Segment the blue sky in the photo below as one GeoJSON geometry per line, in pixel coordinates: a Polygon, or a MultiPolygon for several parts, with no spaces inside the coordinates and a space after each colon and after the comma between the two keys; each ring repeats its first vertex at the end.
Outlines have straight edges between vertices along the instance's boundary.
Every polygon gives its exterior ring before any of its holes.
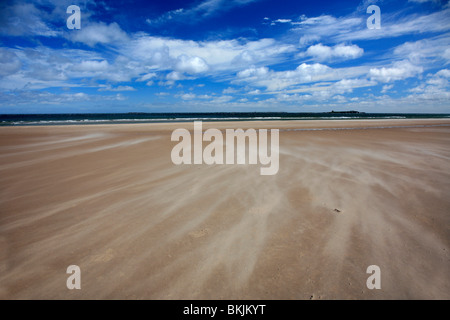
{"type": "Polygon", "coordinates": [[[37,0],[33,1],[5,1],[0,6],[0,113],[133,112],[210,112],[263,111],[313,112],[349,109],[369,112],[397,112],[450,113],[450,6],[448,1],[434,0],[336,1],[268,0],[118,1],[37,0]],[[79,6],[81,13],[81,29],[67,29],[66,21],[70,15],[65,11],[70,4],[79,6]],[[369,29],[367,8],[375,3],[381,10],[381,29],[369,29]]]}

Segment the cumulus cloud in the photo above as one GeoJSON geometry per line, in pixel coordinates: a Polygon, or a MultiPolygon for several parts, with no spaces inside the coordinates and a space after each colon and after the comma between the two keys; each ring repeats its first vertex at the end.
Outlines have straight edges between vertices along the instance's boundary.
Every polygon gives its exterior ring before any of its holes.
{"type": "Polygon", "coordinates": [[[135,78],[137,78],[147,73],[147,68],[142,63],[120,55],[113,60],[109,61],[105,59],[100,59],[96,55],[94,58],[86,59],[81,59],[78,57],[73,60],[67,71],[68,76],[73,79],[80,78],[93,78],[93,80],[106,80],[110,82],[128,82],[135,78]]]}
{"type": "Polygon", "coordinates": [[[74,31],[69,33],[69,37],[72,41],[76,42],[80,42],[92,47],[98,44],[103,44],[116,45],[120,43],[128,40],[128,36],[120,27],[115,21],[109,25],[101,22],[84,26],[79,30],[74,31]]]}
{"type": "Polygon", "coordinates": [[[181,94],[180,97],[181,99],[186,100],[191,100],[197,97],[196,96],[196,95],[192,93],[184,93],[186,94],[181,94]]]}
{"type": "Polygon", "coordinates": [[[109,64],[106,60],[97,61],[95,60],[88,60],[90,61],[83,60],[77,67],[76,65],[76,69],[82,72],[84,71],[91,72],[96,72],[108,70],[109,64]]]}
{"type": "Polygon", "coordinates": [[[362,56],[364,51],[364,50],[356,45],[351,45],[339,44],[332,47],[320,44],[315,45],[311,46],[307,49],[306,54],[320,61],[323,61],[333,59],[341,59],[345,60],[350,59],[354,59],[362,56]]]}
{"type": "Polygon", "coordinates": [[[450,78],[450,70],[448,69],[443,69],[439,71],[435,75],[439,77],[450,78]]]}
{"type": "Polygon", "coordinates": [[[186,55],[183,54],[178,57],[175,65],[175,69],[180,72],[185,72],[190,74],[194,74],[203,72],[208,71],[209,67],[203,59],[199,57],[190,57],[186,55]]]}
{"type": "Polygon", "coordinates": [[[255,68],[257,67],[252,67],[241,71],[237,74],[238,78],[245,78],[247,81],[255,79],[259,79],[264,78],[268,75],[269,71],[270,70],[266,67],[261,67],[255,68]]]}
{"type": "Polygon", "coordinates": [[[346,45],[341,44],[334,46],[332,49],[332,56],[335,57],[348,59],[352,59],[360,57],[363,54],[364,50],[356,45],[346,45]]]}
{"type": "Polygon", "coordinates": [[[419,75],[423,72],[423,67],[417,66],[412,64],[408,61],[405,60],[394,63],[392,67],[372,68],[369,72],[369,76],[373,79],[382,82],[389,82],[394,81],[401,80],[419,75]]]}
{"type": "Polygon", "coordinates": [[[107,86],[103,86],[97,90],[100,91],[111,91],[115,92],[122,91],[136,91],[136,89],[130,86],[121,86],[113,87],[110,85],[105,85],[107,86]]]}
{"type": "Polygon", "coordinates": [[[413,95],[408,96],[409,99],[447,102],[450,98],[450,81],[449,83],[450,75],[450,69],[442,69],[434,74],[429,74],[425,82],[414,88],[410,89],[413,95]]]}
{"type": "Polygon", "coordinates": [[[184,77],[180,72],[174,71],[167,74],[166,79],[170,81],[176,81],[184,79],[184,77]]]}
{"type": "Polygon", "coordinates": [[[442,91],[447,89],[449,85],[450,73],[450,69],[442,69],[433,75],[431,74],[427,75],[426,81],[422,83],[418,86],[409,90],[412,92],[420,93],[427,92],[431,92],[442,91]]]}
{"type": "Polygon", "coordinates": [[[236,93],[239,91],[236,89],[231,87],[227,87],[229,88],[223,89],[222,93],[225,94],[231,94],[236,93]]]}
{"type": "Polygon", "coordinates": [[[355,88],[367,87],[376,85],[376,82],[367,80],[368,79],[343,79],[341,80],[336,82],[332,84],[332,89],[331,91],[335,94],[351,93],[355,88]]]}
{"type": "Polygon", "coordinates": [[[227,95],[224,95],[217,97],[211,100],[211,103],[215,103],[219,104],[222,103],[226,103],[232,100],[234,98],[231,96],[227,95]]]}
{"type": "Polygon", "coordinates": [[[310,64],[303,63],[294,70],[282,71],[274,71],[270,70],[266,67],[251,67],[242,71],[237,74],[237,82],[246,82],[254,86],[265,87],[270,91],[274,91],[286,88],[298,84],[312,82],[319,80],[321,76],[324,76],[332,72],[332,69],[327,66],[318,63],[310,64]]]}
{"type": "Polygon", "coordinates": [[[155,70],[171,70],[192,75],[203,73],[207,73],[225,71],[236,71],[249,65],[258,64],[269,64],[277,61],[284,55],[296,50],[295,46],[278,42],[273,39],[262,39],[254,41],[236,40],[224,40],[198,41],[175,39],[151,36],[140,34],[126,44],[121,49],[121,53],[155,70]]]}
{"type": "Polygon", "coordinates": [[[338,81],[332,82],[325,82],[307,83],[296,88],[287,90],[282,93],[278,94],[278,99],[283,99],[283,101],[297,101],[299,102],[305,100],[326,101],[330,99],[344,101],[344,97],[343,94],[352,93],[354,89],[373,86],[377,85],[377,82],[361,78],[351,78],[349,79],[345,78],[338,81]]]}

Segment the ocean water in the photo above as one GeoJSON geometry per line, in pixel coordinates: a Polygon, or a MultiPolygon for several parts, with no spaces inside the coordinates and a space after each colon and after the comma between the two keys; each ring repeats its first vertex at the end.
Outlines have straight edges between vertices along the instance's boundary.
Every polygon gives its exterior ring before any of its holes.
{"type": "Polygon", "coordinates": [[[120,113],[52,114],[0,114],[0,126],[50,125],[68,125],[91,124],[132,123],[188,122],[197,121],[249,121],[264,120],[268,121],[273,120],[314,120],[365,119],[429,119],[450,118],[450,114],[424,114],[402,113],[370,113],[348,112],[301,113],[269,112],[252,112],[226,113],[221,113],[120,113]]]}

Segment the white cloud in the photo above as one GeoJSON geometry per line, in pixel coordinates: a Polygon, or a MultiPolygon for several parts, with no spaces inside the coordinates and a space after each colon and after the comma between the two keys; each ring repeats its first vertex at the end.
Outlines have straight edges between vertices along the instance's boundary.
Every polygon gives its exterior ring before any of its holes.
{"type": "Polygon", "coordinates": [[[309,47],[306,52],[306,54],[315,58],[320,61],[323,61],[333,59],[354,59],[362,56],[364,51],[364,50],[356,45],[351,45],[339,44],[332,47],[326,46],[321,44],[317,44],[309,47]]]}
{"type": "MultiPolygon", "coordinates": [[[[330,15],[323,15],[318,17],[312,17],[300,16],[301,20],[293,30],[296,33],[300,35],[300,45],[306,45],[315,41],[319,41],[322,39],[333,39],[338,35],[351,33],[363,26],[364,19],[353,17],[345,17],[337,18],[330,15]]],[[[346,39],[345,42],[352,39],[346,39]]]]}
{"type": "Polygon", "coordinates": [[[141,63],[119,55],[111,62],[102,57],[98,52],[73,49],[56,49],[40,46],[35,48],[24,48],[8,49],[7,53],[0,50],[0,54],[3,60],[8,59],[7,67],[1,69],[10,73],[0,80],[0,87],[11,89],[22,89],[26,87],[32,89],[54,87],[79,86],[88,86],[87,82],[81,82],[80,79],[107,80],[110,82],[125,82],[143,75],[147,74],[147,68],[141,63]]]}
{"type": "Polygon", "coordinates": [[[325,46],[321,44],[317,44],[312,46],[307,49],[306,54],[320,59],[321,60],[325,60],[330,58],[331,56],[332,58],[332,48],[325,46]]]}
{"type": "Polygon", "coordinates": [[[269,70],[267,67],[263,67],[255,68],[257,67],[253,67],[249,68],[239,72],[237,75],[240,78],[245,78],[246,80],[259,79],[266,77],[266,76],[269,72],[269,70]]]}
{"type": "Polygon", "coordinates": [[[196,96],[196,95],[192,93],[184,93],[186,94],[181,94],[180,97],[181,99],[186,100],[191,100],[197,97],[196,96]]]}
{"type": "Polygon", "coordinates": [[[318,63],[310,64],[303,63],[294,70],[282,71],[272,71],[265,67],[251,67],[238,73],[236,82],[246,82],[253,86],[261,87],[265,87],[270,91],[275,91],[299,84],[317,81],[322,77],[332,73],[332,69],[327,66],[318,63]]]}
{"type": "Polygon", "coordinates": [[[0,48],[0,76],[6,76],[15,73],[21,69],[22,65],[19,59],[16,54],[12,51],[5,48],[0,48]]]}
{"type": "Polygon", "coordinates": [[[443,69],[439,71],[436,74],[436,76],[448,78],[450,78],[450,70],[448,69],[443,69]]]}
{"type": "Polygon", "coordinates": [[[449,84],[450,74],[450,69],[442,69],[433,75],[429,74],[426,81],[418,86],[409,90],[413,94],[408,97],[422,100],[442,100],[444,101],[450,99],[450,88],[449,84]]]}
{"type": "Polygon", "coordinates": [[[166,75],[166,79],[170,81],[171,81],[172,85],[174,81],[184,80],[185,78],[182,73],[175,71],[173,71],[166,75]]]}
{"type": "Polygon", "coordinates": [[[361,78],[353,78],[351,79],[343,79],[333,82],[320,82],[302,85],[293,89],[286,90],[278,95],[286,101],[293,100],[297,101],[310,100],[321,101],[323,102],[331,99],[343,101],[343,97],[336,97],[339,95],[350,93],[352,93],[354,89],[375,86],[376,82],[361,78]]]}
{"type": "Polygon", "coordinates": [[[78,71],[85,72],[83,71],[91,72],[95,72],[104,71],[108,69],[109,65],[109,63],[105,60],[98,61],[94,60],[87,61],[83,60],[79,65],[75,67],[78,71]]]}
{"type": "Polygon", "coordinates": [[[237,89],[230,87],[227,88],[222,91],[223,94],[230,94],[237,93],[238,91],[237,89]]]}
{"type": "Polygon", "coordinates": [[[76,30],[69,33],[69,37],[72,41],[76,42],[80,42],[92,47],[98,44],[104,44],[117,45],[128,40],[128,36],[120,27],[115,21],[109,25],[102,22],[94,23],[87,26],[83,26],[80,30],[76,30]]]}
{"type": "Polygon", "coordinates": [[[299,41],[299,45],[302,47],[303,47],[312,43],[320,40],[321,36],[313,34],[308,34],[301,36],[299,41]]]}
{"type": "Polygon", "coordinates": [[[159,24],[168,22],[189,20],[191,23],[205,18],[209,18],[220,12],[228,11],[234,8],[249,4],[249,3],[258,1],[260,0],[204,0],[200,2],[196,2],[196,5],[189,8],[180,8],[167,12],[161,16],[157,18],[153,19],[146,19],[146,22],[150,24],[159,24]]]}
{"type": "Polygon", "coordinates": [[[148,73],[143,75],[136,80],[137,81],[147,81],[157,76],[156,73],[152,72],[150,73],[148,73]]]}
{"type": "Polygon", "coordinates": [[[207,100],[214,98],[213,96],[207,94],[197,95],[199,94],[189,93],[180,93],[175,96],[180,98],[183,100],[192,100],[196,99],[207,100]]]}
{"type": "Polygon", "coordinates": [[[427,2],[439,2],[439,0],[408,0],[408,2],[424,3],[427,2]]]}
{"type": "Polygon", "coordinates": [[[450,90],[449,81],[445,78],[441,78],[437,74],[430,77],[427,81],[414,88],[409,91],[413,93],[405,98],[418,101],[429,101],[442,102],[447,103],[448,108],[448,102],[450,98],[450,90]]]}
{"type": "Polygon", "coordinates": [[[416,66],[405,60],[394,63],[392,67],[372,68],[369,72],[369,76],[373,79],[382,82],[388,82],[400,80],[419,75],[423,72],[423,68],[419,66],[416,66]]]}
{"type": "Polygon", "coordinates": [[[75,55],[79,52],[75,50],[54,50],[42,46],[34,48],[11,48],[6,51],[1,52],[3,62],[7,64],[2,68],[4,77],[0,82],[0,87],[10,89],[22,89],[26,87],[30,89],[42,88],[54,86],[63,86],[65,81],[69,79],[69,73],[68,71],[75,59],[70,59],[69,51],[75,55]]]}
{"type": "Polygon", "coordinates": [[[133,78],[137,77],[145,71],[144,67],[137,62],[122,56],[118,56],[114,61],[110,62],[106,60],[83,60],[78,63],[74,62],[67,70],[67,74],[71,79],[82,78],[95,78],[96,81],[101,79],[113,82],[125,82],[129,81],[133,78]]]}
{"type": "Polygon", "coordinates": [[[273,22],[280,23],[289,23],[293,21],[290,19],[278,19],[273,22]]]}
{"type": "Polygon", "coordinates": [[[187,57],[189,56],[183,54],[178,57],[175,66],[176,71],[185,72],[191,74],[201,73],[206,71],[210,68],[209,67],[203,59],[199,57],[187,57]]]}
{"type": "Polygon", "coordinates": [[[113,87],[110,85],[105,85],[107,86],[103,86],[97,90],[100,91],[132,91],[136,91],[136,89],[130,86],[121,86],[113,87]]]}
{"type": "Polygon", "coordinates": [[[332,49],[332,56],[334,57],[348,59],[354,59],[359,57],[363,55],[364,50],[356,45],[348,45],[341,44],[334,46],[332,49]]]}
{"type": "Polygon", "coordinates": [[[390,85],[384,85],[382,88],[381,93],[385,93],[389,91],[389,90],[393,88],[394,85],[392,84],[390,85]]]}
{"type": "Polygon", "coordinates": [[[381,29],[375,29],[361,28],[350,30],[341,34],[336,34],[335,39],[339,41],[366,40],[371,40],[397,37],[410,34],[421,34],[431,32],[444,32],[450,30],[450,24],[442,23],[442,21],[447,21],[450,14],[450,8],[428,14],[410,14],[399,18],[397,14],[392,14],[382,13],[381,29]]]}
{"type": "Polygon", "coordinates": [[[221,96],[220,96],[211,100],[211,103],[217,103],[215,104],[225,103],[230,101],[234,98],[231,96],[227,95],[223,95],[221,96]]]}
{"type": "Polygon", "coordinates": [[[450,24],[441,21],[447,21],[450,14],[450,7],[428,14],[412,14],[400,16],[396,13],[388,13],[382,12],[382,16],[381,29],[368,29],[366,26],[366,20],[368,16],[356,17],[352,14],[347,16],[337,18],[330,15],[324,15],[316,17],[309,17],[304,16],[300,17],[301,20],[293,31],[300,36],[300,45],[306,45],[315,41],[320,41],[325,40],[337,43],[360,40],[371,40],[397,37],[409,34],[422,34],[430,32],[444,32],[450,30],[450,24]]]}
{"type": "Polygon", "coordinates": [[[447,60],[447,65],[450,61],[450,48],[447,48],[447,50],[446,48],[442,54],[442,57],[447,60]]]}
{"type": "Polygon", "coordinates": [[[288,94],[282,93],[284,94],[279,94],[276,96],[276,100],[278,101],[287,102],[304,102],[302,101],[310,100],[312,97],[313,96],[309,94],[305,94],[301,95],[296,93],[297,94],[288,94]]]}
{"type": "Polygon", "coordinates": [[[331,89],[332,94],[336,94],[351,93],[355,88],[368,87],[376,85],[376,82],[367,80],[368,79],[343,79],[341,80],[336,82],[331,85],[332,89],[332,91],[331,89]]]}
{"type": "Polygon", "coordinates": [[[258,89],[254,89],[256,90],[252,90],[246,93],[249,95],[257,95],[261,94],[261,91],[258,89]]]}
{"type": "Polygon", "coordinates": [[[51,104],[53,105],[70,104],[78,102],[84,102],[91,101],[95,102],[106,101],[122,101],[127,99],[119,93],[114,95],[93,95],[82,92],[57,94],[38,90],[17,90],[9,93],[0,93],[0,97],[4,105],[14,106],[23,104],[30,105],[47,105],[51,104]]]}
{"type": "Polygon", "coordinates": [[[12,36],[24,36],[35,35],[49,37],[54,37],[60,35],[61,31],[56,31],[51,28],[45,20],[49,15],[44,11],[37,9],[33,3],[17,3],[13,5],[3,7],[0,11],[0,34],[4,34],[12,36]]]}
{"type": "Polygon", "coordinates": [[[201,41],[184,40],[150,36],[141,34],[132,40],[120,50],[122,54],[154,70],[175,70],[179,72],[186,72],[190,74],[219,72],[223,71],[227,72],[236,71],[249,65],[258,64],[269,64],[277,61],[284,55],[296,50],[295,46],[278,42],[273,39],[262,39],[255,41],[235,40],[201,41]]]}
{"type": "Polygon", "coordinates": [[[437,63],[445,64],[450,63],[450,51],[449,47],[450,43],[450,34],[445,34],[443,35],[437,36],[412,42],[406,42],[396,47],[393,52],[393,57],[403,59],[407,58],[411,63],[426,66],[431,66],[437,63]]]}
{"type": "MultiPolygon", "coordinates": [[[[103,92],[134,91],[132,81],[172,86],[178,80],[192,80],[208,76],[206,83],[217,81],[221,86],[221,94],[203,94],[203,90],[195,91],[196,82],[192,83],[193,91],[177,97],[186,100],[185,104],[200,101],[206,105],[210,101],[227,106],[236,103],[240,97],[237,93],[251,93],[250,101],[278,95],[279,101],[321,101],[344,102],[347,94],[358,88],[369,87],[382,82],[382,94],[391,91],[394,81],[417,77],[418,84],[411,93],[410,99],[432,99],[432,94],[444,98],[448,90],[448,68],[427,76],[425,71],[436,70],[437,65],[444,69],[450,62],[448,24],[442,23],[442,18],[450,13],[447,9],[432,13],[407,14],[407,10],[392,14],[383,12],[382,31],[368,30],[365,24],[366,14],[335,17],[330,15],[308,18],[304,16],[298,20],[282,19],[272,20],[277,23],[296,26],[288,32],[273,39],[248,40],[244,38],[196,41],[150,35],[144,32],[126,34],[117,23],[93,23],[84,18],[81,30],[63,31],[65,38],[93,47],[100,45],[108,46],[81,50],[67,49],[66,44],[58,49],[40,46],[33,48],[0,48],[0,87],[7,90],[38,89],[53,87],[91,87],[103,92]],[[363,48],[371,48],[358,65],[350,67],[331,68],[324,63],[359,58],[365,51],[357,45],[350,44],[353,39],[369,40],[411,34],[426,39],[404,43],[394,48],[379,51],[375,42],[363,48]],[[426,32],[445,32],[440,35],[427,36],[426,32]],[[300,46],[303,52],[297,55],[300,46]]],[[[192,8],[184,8],[170,12],[174,17],[205,17],[252,1],[198,0],[192,8]]],[[[34,30],[16,29],[17,35],[62,35],[61,31],[54,29],[54,22],[37,6],[24,6],[23,14],[17,16],[24,21],[26,12],[39,18],[34,30]]],[[[64,97],[65,101],[80,99],[96,101],[94,97],[72,94],[64,97]]],[[[3,34],[16,32],[11,28],[13,20],[9,19],[1,25],[3,34]]],[[[120,100],[126,97],[119,95],[113,99],[120,100]]],[[[49,94],[46,99],[56,101],[49,94]]]]}

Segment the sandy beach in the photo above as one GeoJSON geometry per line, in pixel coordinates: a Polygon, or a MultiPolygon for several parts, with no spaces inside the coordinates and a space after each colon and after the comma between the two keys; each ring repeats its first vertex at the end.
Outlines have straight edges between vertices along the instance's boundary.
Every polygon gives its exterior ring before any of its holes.
{"type": "Polygon", "coordinates": [[[272,176],[260,176],[259,165],[173,165],[170,155],[175,142],[170,141],[172,131],[177,128],[193,129],[190,123],[131,124],[0,127],[0,299],[450,299],[450,119],[434,120],[396,120],[213,122],[203,124],[205,128],[280,128],[279,172],[272,176]],[[68,265],[79,265],[81,272],[81,290],[69,290],[66,286],[68,265]],[[366,268],[375,264],[381,269],[381,289],[368,289],[366,268]]]}

